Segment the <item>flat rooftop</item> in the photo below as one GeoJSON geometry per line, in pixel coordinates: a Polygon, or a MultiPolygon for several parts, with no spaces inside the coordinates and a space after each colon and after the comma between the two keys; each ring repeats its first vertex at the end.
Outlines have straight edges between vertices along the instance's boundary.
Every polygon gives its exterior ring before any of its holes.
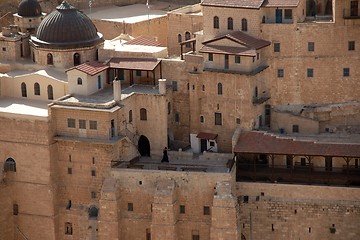
{"type": "MultiPolygon", "coordinates": [[[[72,95],[66,98],[61,99],[57,103],[61,104],[61,102],[66,103],[79,103],[79,106],[81,103],[88,104],[107,104],[111,103],[114,99],[113,94],[113,88],[111,87],[107,87],[107,88],[88,96],[76,95],[72,95]]],[[[146,94],[155,95],[159,94],[159,89],[158,85],[152,86],[154,85],[147,85],[135,84],[131,86],[130,86],[126,84],[122,84],[122,99],[125,99],[133,94],[137,93],[140,94],[146,94]]]]}
{"type": "Polygon", "coordinates": [[[48,116],[48,104],[51,102],[43,101],[26,99],[20,98],[0,97],[0,112],[2,116],[6,114],[17,114],[20,116],[28,117],[31,116],[43,118],[47,118],[48,116]]]}
{"type": "MultiPolygon", "coordinates": [[[[0,77],[2,76],[15,78],[17,77],[21,77],[31,75],[39,75],[54,79],[55,80],[65,82],[67,82],[67,75],[64,70],[65,69],[57,69],[49,67],[45,67],[47,68],[39,69],[31,69],[30,67],[30,70],[15,70],[2,74],[0,72],[0,77]]],[[[25,64],[24,67],[25,68],[26,68],[25,64]]]]}
{"type": "Polygon", "coordinates": [[[184,5],[158,1],[149,1],[149,7],[145,4],[136,4],[124,6],[118,6],[114,5],[101,7],[95,7],[91,8],[91,15],[89,8],[81,10],[85,13],[92,19],[119,22],[133,23],[145,21],[149,19],[152,19],[165,16],[167,15],[167,12],[177,8],[184,5]]]}
{"type": "Polygon", "coordinates": [[[228,173],[232,170],[228,166],[233,167],[228,162],[232,160],[227,158],[215,159],[201,159],[197,156],[193,157],[189,156],[188,158],[184,159],[184,157],[178,158],[174,156],[169,152],[169,163],[161,163],[161,157],[151,156],[153,157],[141,157],[136,161],[132,163],[124,162],[117,164],[113,165],[113,168],[128,169],[133,169],[156,170],[170,171],[185,172],[201,172],[224,173],[228,173]]]}

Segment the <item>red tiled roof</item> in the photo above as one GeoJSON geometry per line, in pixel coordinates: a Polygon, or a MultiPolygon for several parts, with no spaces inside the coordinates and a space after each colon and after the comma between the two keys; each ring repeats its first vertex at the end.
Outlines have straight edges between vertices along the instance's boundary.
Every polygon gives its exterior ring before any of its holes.
{"type": "Polygon", "coordinates": [[[95,61],[91,62],[87,62],[77,66],[71,68],[67,70],[66,71],[66,72],[71,70],[76,69],[85,73],[89,75],[93,76],[99,73],[108,68],[110,67],[108,66],[103,64],[103,63],[95,61]]]}
{"type": "Polygon", "coordinates": [[[140,36],[135,38],[131,40],[130,40],[123,44],[131,45],[135,45],[150,46],[161,46],[160,42],[152,38],[144,36],[140,36]]]}
{"type": "Polygon", "coordinates": [[[239,153],[247,153],[285,155],[300,155],[321,156],[344,157],[360,157],[360,144],[350,143],[332,143],[324,142],[306,141],[302,141],[298,139],[287,138],[279,136],[272,135],[261,132],[244,132],[239,135],[238,141],[234,149],[234,152],[239,153]]]}
{"type": "Polygon", "coordinates": [[[218,41],[218,40],[226,38],[245,46],[251,49],[260,49],[269,45],[270,45],[270,42],[265,40],[256,38],[249,35],[241,31],[236,31],[220,36],[219,36],[213,39],[203,42],[204,45],[218,41]]]}
{"type": "Polygon", "coordinates": [[[203,0],[203,1],[201,4],[204,6],[211,6],[222,7],[241,8],[246,8],[259,9],[263,3],[265,1],[263,0],[203,0]]]}
{"type": "Polygon", "coordinates": [[[222,46],[204,45],[200,50],[201,53],[205,53],[224,54],[234,55],[245,56],[256,56],[256,51],[254,50],[242,47],[236,47],[222,46]]]}
{"type": "Polygon", "coordinates": [[[212,133],[201,132],[199,133],[198,133],[196,137],[202,139],[212,140],[217,139],[215,138],[219,135],[212,133]]]}
{"type": "Polygon", "coordinates": [[[297,7],[299,3],[299,0],[265,0],[263,4],[263,7],[297,7]]]}
{"type": "Polygon", "coordinates": [[[161,61],[156,59],[150,58],[113,58],[107,63],[110,68],[128,69],[139,70],[143,70],[150,71],[154,70],[161,61]]]}

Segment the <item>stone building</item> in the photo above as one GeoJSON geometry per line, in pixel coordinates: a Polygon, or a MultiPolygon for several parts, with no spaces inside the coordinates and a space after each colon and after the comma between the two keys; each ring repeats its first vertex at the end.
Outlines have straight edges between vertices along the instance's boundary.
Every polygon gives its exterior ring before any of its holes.
{"type": "Polygon", "coordinates": [[[91,19],[64,0],[54,11],[45,17],[35,0],[23,0],[15,17],[15,25],[3,29],[0,41],[3,53],[0,58],[0,156],[0,239],[170,239],[177,240],[194,239],[357,239],[360,234],[357,224],[360,218],[359,164],[360,122],[358,83],[358,50],[359,20],[357,4],[351,0],[314,1],[302,0],[280,1],[276,0],[236,1],[205,0],[201,3],[176,9],[151,20],[135,21],[125,34],[122,23],[91,19]],[[111,37],[103,39],[101,25],[111,37]],[[170,164],[160,161],[167,154],[170,164]]]}

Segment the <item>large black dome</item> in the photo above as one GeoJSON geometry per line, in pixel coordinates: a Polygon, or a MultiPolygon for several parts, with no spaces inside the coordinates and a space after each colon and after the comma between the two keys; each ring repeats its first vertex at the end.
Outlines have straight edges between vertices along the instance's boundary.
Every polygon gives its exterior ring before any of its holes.
{"type": "Polygon", "coordinates": [[[40,16],[42,12],[41,6],[40,5],[37,0],[23,0],[19,3],[18,10],[18,15],[24,17],[33,17],[40,16]]]}
{"type": "Polygon", "coordinates": [[[99,42],[104,41],[101,34],[97,32],[97,29],[89,17],[65,1],[63,1],[53,12],[46,16],[39,26],[35,37],[31,37],[34,44],[41,45],[45,45],[50,48],[63,48],[84,47],[91,46],[99,42]]]}

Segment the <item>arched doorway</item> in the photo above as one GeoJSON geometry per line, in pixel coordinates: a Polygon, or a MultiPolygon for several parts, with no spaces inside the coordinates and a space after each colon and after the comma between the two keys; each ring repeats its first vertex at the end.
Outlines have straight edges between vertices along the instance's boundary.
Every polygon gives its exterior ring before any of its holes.
{"type": "Polygon", "coordinates": [[[148,138],[143,135],[141,135],[138,142],[138,150],[141,156],[150,156],[150,143],[148,139],[148,138]]]}
{"type": "Polygon", "coordinates": [[[80,54],[79,53],[75,53],[73,57],[74,62],[74,66],[80,65],[81,61],[80,63],[80,54]]]}

